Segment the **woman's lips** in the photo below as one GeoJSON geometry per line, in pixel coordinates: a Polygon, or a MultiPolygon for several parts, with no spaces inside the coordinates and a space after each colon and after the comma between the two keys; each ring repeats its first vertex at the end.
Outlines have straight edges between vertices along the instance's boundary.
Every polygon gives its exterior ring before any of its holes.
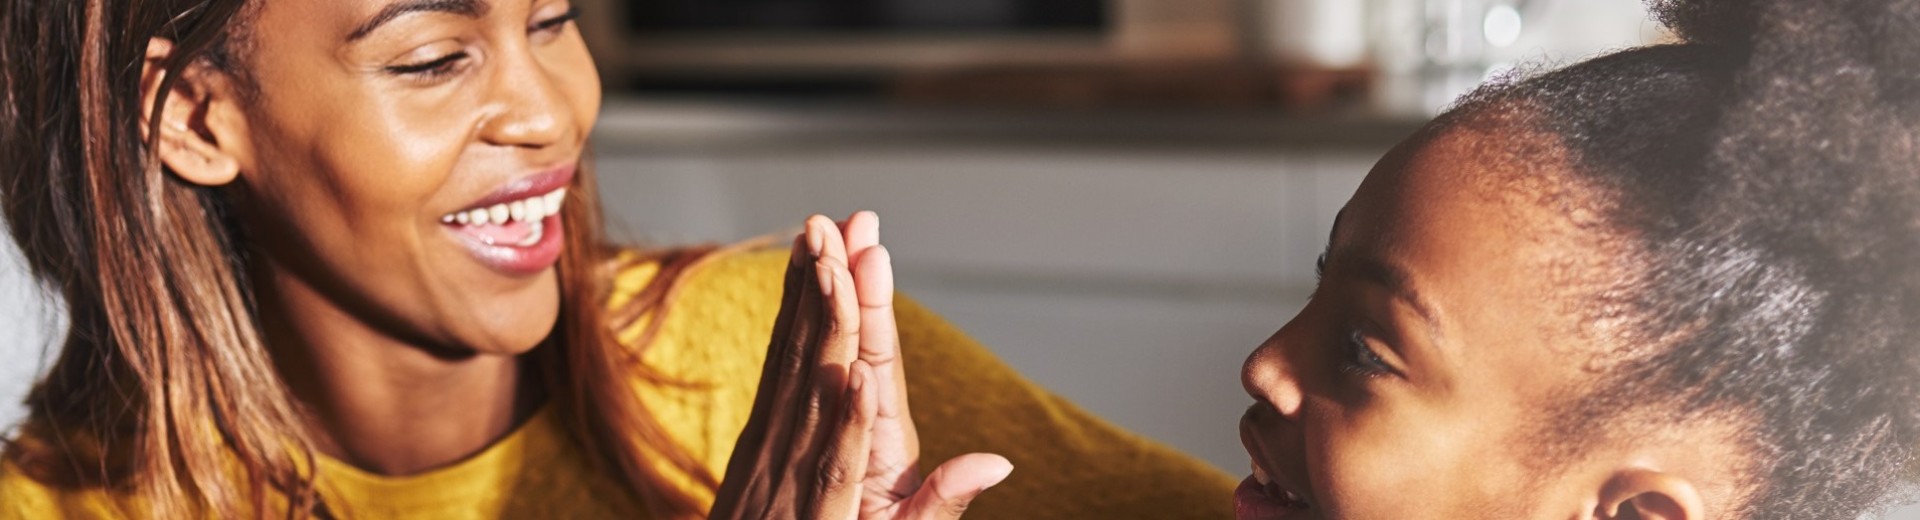
{"type": "Polygon", "coordinates": [[[523,223],[514,223],[504,226],[491,225],[481,226],[453,224],[447,226],[457,239],[477,261],[509,276],[526,276],[538,274],[545,271],[557,262],[562,251],[564,231],[560,215],[549,215],[538,221],[523,223]],[[490,227],[500,229],[482,229],[490,227]]]}
{"type": "Polygon", "coordinates": [[[477,261],[510,276],[526,276],[543,272],[557,262],[562,249],[564,230],[560,215],[566,199],[566,187],[573,177],[574,167],[568,166],[513,181],[467,208],[443,215],[439,221],[477,261]]]}

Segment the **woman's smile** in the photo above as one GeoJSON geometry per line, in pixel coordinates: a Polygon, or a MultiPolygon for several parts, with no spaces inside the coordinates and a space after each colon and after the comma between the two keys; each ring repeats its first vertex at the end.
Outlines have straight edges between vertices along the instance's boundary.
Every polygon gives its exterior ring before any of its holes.
{"type": "Polygon", "coordinates": [[[569,164],[539,173],[515,179],[461,209],[441,215],[439,221],[453,239],[478,262],[500,272],[513,276],[528,276],[538,274],[553,266],[560,256],[564,237],[561,213],[567,194],[566,187],[573,181],[576,165],[569,164]]]}

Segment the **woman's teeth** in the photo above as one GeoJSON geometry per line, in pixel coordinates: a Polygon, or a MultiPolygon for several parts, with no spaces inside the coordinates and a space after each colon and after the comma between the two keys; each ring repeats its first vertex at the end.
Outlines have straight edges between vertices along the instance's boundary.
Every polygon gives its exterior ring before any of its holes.
{"type": "Polygon", "coordinates": [[[441,223],[471,226],[504,225],[513,222],[524,222],[537,223],[549,216],[559,213],[565,199],[565,187],[546,194],[483,208],[475,208],[444,215],[441,219],[441,223]]]}

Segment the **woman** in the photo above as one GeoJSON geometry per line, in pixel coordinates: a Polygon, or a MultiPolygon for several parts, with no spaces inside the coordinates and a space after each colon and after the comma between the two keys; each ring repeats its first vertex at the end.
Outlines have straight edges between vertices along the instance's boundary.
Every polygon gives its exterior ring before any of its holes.
{"type": "Polygon", "coordinates": [[[1307,307],[1252,354],[1241,377],[1256,402],[1240,424],[1254,472],[1236,493],[1239,518],[1857,519],[1897,495],[1920,437],[1920,175],[1913,170],[1920,135],[1920,3],[1909,0],[1680,0],[1655,3],[1656,11],[1685,41],[1629,50],[1477,92],[1382,159],[1347,205],[1332,233],[1319,287],[1307,307]]]}
{"type": "MultiPolygon", "coordinates": [[[[62,297],[72,323],[58,360],[29,397],[30,416],[0,462],[0,517],[698,517],[705,514],[751,406],[779,299],[783,253],[682,249],[643,253],[602,247],[592,173],[580,160],[601,99],[597,79],[564,0],[15,1],[0,10],[0,181],[7,224],[36,276],[62,297]]],[[[1027,469],[974,507],[980,517],[1161,517],[1224,515],[1227,479],[1179,455],[1118,431],[1017,377],[966,338],[908,300],[899,302],[897,322],[906,365],[927,368],[908,380],[925,457],[938,461],[970,449],[1000,453],[1027,469]]]]}

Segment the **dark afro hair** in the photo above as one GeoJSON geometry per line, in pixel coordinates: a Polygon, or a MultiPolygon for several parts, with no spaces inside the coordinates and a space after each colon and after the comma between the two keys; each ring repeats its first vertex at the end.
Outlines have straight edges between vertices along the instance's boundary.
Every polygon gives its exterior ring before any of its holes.
{"type": "Polygon", "coordinates": [[[1458,121],[1480,111],[1527,111],[1526,124],[1561,141],[1573,160],[1572,176],[1606,201],[1608,228],[1632,244],[1634,273],[1611,292],[1631,317],[1627,343],[1659,346],[1609,369],[1598,386],[1579,393],[1559,421],[1589,431],[1627,409],[1653,410],[1678,422],[1728,412],[1744,419],[1740,441],[1754,450],[1748,494],[1732,516],[1740,518],[1851,520],[1905,496],[1910,487],[1902,478],[1920,447],[1920,228],[1920,0],[1655,0],[1651,7],[1683,42],[1626,50],[1535,76],[1490,85],[1464,99],[1448,117],[1458,121]]]}

